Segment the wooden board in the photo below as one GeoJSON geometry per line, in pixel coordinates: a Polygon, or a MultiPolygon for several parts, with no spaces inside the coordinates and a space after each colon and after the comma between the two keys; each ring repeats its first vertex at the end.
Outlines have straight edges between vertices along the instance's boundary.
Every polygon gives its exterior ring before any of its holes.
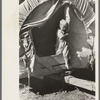
{"type": "Polygon", "coordinates": [[[69,76],[65,76],[65,78],[64,78],[66,83],[80,87],[91,91],[95,91],[95,82],[82,79],[76,78],[70,75],[69,76]]]}
{"type": "MultiPolygon", "coordinates": [[[[64,64],[64,60],[62,54],[61,55],[55,56],[55,55],[43,57],[40,57],[36,56],[36,60],[34,66],[33,70],[34,69],[33,73],[31,73],[31,76],[35,77],[40,78],[46,75],[52,74],[60,72],[65,69],[66,69],[65,65],[64,64]]],[[[21,75],[20,74],[20,78],[24,78],[27,77],[27,71],[24,71],[26,72],[21,75]]]]}

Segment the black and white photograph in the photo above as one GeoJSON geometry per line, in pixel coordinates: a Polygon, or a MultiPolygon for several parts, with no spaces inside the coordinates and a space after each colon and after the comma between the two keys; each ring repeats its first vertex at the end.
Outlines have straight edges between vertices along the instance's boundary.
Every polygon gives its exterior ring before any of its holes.
{"type": "MultiPolygon", "coordinates": [[[[14,91],[9,90],[14,86],[13,82],[17,83],[15,87],[16,91],[15,95],[19,96],[18,100],[97,100],[98,92],[98,53],[98,33],[97,26],[98,28],[97,21],[98,21],[97,17],[98,13],[96,0],[17,0],[18,5],[17,11],[16,8],[11,10],[15,13],[13,13],[9,20],[4,20],[10,22],[6,26],[14,27],[12,34],[12,38],[7,37],[11,31],[6,32],[6,34],[2,36],[8,38],[6,41],[8,45],[6,47],[3,45],[4,50],[3,51],[3,60],[4,58],[3,65],[6,65],[6,59],[10,63],[7,59],[12,59],[12,66],[7,65],[8,69],[3,68],[3,73],[8,74],[2,77],[7,79],[7,75],[9,80],[12,82],[8,82],[4,80],[2,81],[8,85],[2,84],[7,90],[8,86],[10,88],[5,92],[4,88],[4,93],[12,94],[14,91]],[[11,57],[6,56],[8,58],[5,58],[5,49],[10,53],[9,54],[16,55],[16,57],[11,56],[11,57]],[[17,47],[14,52],[10,51],[6,48],[15,48],[13,47],[17,47]],[[12,42],[15,38],[16,44],[11,45],[8,40],[12,42]],[[11,69],[8,67],[15,68],[15,70],[11,69]],[[15,17],[11,17],[15,15],[14,14],[18,15],[15,17]],[[12,26],[10,24],[12,19],[12,26]],[[14,30],[17,34],[15,36],[14,30]],[[11,71],[14,73],[7,73],[11,71]],[[18,72],[17,76],[14,75],[18,72]]],[[[7,10],[8,15],[11,13],[10,10],[5,9],[3,13],[7,10]]],[[[7,96],[3,96],[3,100],[7,100],[7,96]]],[[[4,30],[8,29],[11,30],[9,27],[5,27],[4,30]]],[[[3,19],[7,19],[4,16],[3,19]]],[[[6,1],[4,0],[4,4],[6,1]]],[[[9,4],[13,6],[15,5],[9,4]]]]}
{"type": "Polygon", "coordinates": [[[95,59],[95,4],[95,0],[20,0],[19,3],[19,71],[19,86],[20,100],[96,100],[95,97],[95,59]]]}
{"type": "Polygon", "coordinates": [[[20,100],[96,100],[95,97],[95,59],[95,4],[95,0],[20,0],[19,3],[19,65],[20,69],[19,74],[19,84],[20,100]]]}

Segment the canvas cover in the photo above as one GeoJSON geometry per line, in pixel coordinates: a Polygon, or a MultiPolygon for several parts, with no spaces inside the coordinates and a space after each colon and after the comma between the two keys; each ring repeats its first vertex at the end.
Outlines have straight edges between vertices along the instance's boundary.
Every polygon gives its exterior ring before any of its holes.
{"type": "MultiPolygon", "coordinates": [[[[36,55],[40,57],[55,55],[55,47],[57,39],[57,34],[56,34],[59,27],[59,24],[60,20],[65,18],[65,15],[64,10],[65,6],[69,6],[70,10],[69,15],[70,13],[70,29],[68,37],[66,37],[66,41],[68,42],[68,51],[69,49],[68,58],[68,62],[69,68],[86,68],[89,62],[89,58],[88,55],[80,58],[77,53],[77,52],[81,52],[85,48],[90,49],[91,47],[89,43],[87,41],[87,36],[85,27],[83,23],[83,21],[81,21],[75,12],[75,7],[73,7],[73,5],[66,4],[62,5],[60,1],[61,0],[50,0],[39,3],[38,0],[34,0],[34,2],[30,3],[34,5],[30,6],[28,5],[26,9],[25,6],[22,6],[21,5],[25,3],[26,1],[19,5],[21,6],[20,8],[21,9],[19,14],[20,16],[19,21],[20,25],[19,29],[19,34],[20,54],[19,52],[20,61],[24,60],[23,61],[23,65],[27,67],[31,65],[31,62],[33,67],[34,65],[34,61],[31,59],[34,59],[36,55]],[[23,14],[23,9],[25,10],[23,14]]],[[[95,28],[94,27],[94,22],[92,26],[89,27],[95,28]]],[[[29,1],[33,1],[31,0],[27,0],[27,2],[29,1]]]]}

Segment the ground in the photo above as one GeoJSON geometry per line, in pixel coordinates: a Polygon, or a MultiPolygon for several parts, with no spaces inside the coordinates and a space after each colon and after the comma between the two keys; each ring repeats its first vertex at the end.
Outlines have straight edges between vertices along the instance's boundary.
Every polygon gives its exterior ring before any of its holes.
{"type": "Polygon", "coordinates": [[[85,94],[81,91],[77,89],[73,91],[67,92],[66,91],[53,93],[44,95],[39,95],[38,93],[36,94],[32,92],[29,91],[27,87],[21,90],[20,91],[20,100],[96,100],[94,98],[85,94]]]}
{"type": "Polygon", "coordinates": [[[30,88],[31,87],[29,90],[27,83],[28,82],[27,78],[20,80],[20,81],[22,85],[19,90],[20,90],[19,92],[20,96],[20,100],[95,100],[94,95],[93,93],[84,91],[77,87],[69,85],[70,84],[66,84],[59,81],[48,78],[43,79],[43,80],[35,78],[32,77],[31,80],[30,88]]]}

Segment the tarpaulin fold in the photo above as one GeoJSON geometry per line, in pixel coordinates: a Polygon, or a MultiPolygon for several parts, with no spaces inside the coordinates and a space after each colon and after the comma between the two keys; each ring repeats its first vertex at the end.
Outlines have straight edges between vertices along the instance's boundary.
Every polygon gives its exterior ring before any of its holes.
{"type": "MultiPolygon", "coordinates": [[[[31,61],[34,61],[32,60],[34,57],[36,52],[36,48],[35,48],[33,40],[34,38],[32,34],[36,34],[38,33],[32,33],[31,29],[32,30],[35,27],[41,28],[39,29],[42,30],[41,26],[42,27],[44,27],[47,22],[53,18],[57,11],[63,6],[59,0],[50,0],[46,1],[41,4],[36,0],[30,0],[30,1],[34,1],[32,5],[30,5],[27,3],[29,5],[25,5],[29,8],[28,9],[23,6],[24,4],[24,1],[21,5],[20,3],[20,9],[21,9],[19,14],[20,16],[19,20],[20,26],[19,36],[20,52],[19,56],[25,60],[30,61],[29,65],[25,64],[28,66],[30,66],[31,61]],[[30,7],[31,6],[33,7],[30,7]]],[[[88,63],[88,56],[84,57],[81,58],[81,61],[80,59],[78,56],[77,51],[81,52],[83,47],[86,48],[90,49],[90,46],[88,42],[87,41],[87,35],[85,27],[83,21],[80,20],[76,14],[74,10],[75,10],[72,4],[70,7],[70,19],[71,17],[70,27],[69,36],[68,36],[66,41],[69,43],[68,50],[69,48],[69,64],[70,68],[85,68],[88,63]]],[[[46,31],[45,31],[43,31],[43,32],[47,32],[48,35],[50,33],[46,31]]],[[[61,14],[62,13],[59,13],[59,17],[61,14]]],[[[39,34],[42,34],[42,31],[41,32],[39,34]]],[[[45,39],[47,38],[44,35],[45,39]]],[[[53,27],[53,23],[52,21],[52,25],[53,27]]],[[[43,30],[45,30],[45,28],[43,28],[43,30]]],[[[25,1],[25,2],[28,1],[28,0],[25,1]]],[[[40,38],[43,39],[43,37],[40,38]]],[[[49,31],[49,26],[48,29],[49,31]]],[[[76,10],[77,12],[77,9],[76,10]]]]}

